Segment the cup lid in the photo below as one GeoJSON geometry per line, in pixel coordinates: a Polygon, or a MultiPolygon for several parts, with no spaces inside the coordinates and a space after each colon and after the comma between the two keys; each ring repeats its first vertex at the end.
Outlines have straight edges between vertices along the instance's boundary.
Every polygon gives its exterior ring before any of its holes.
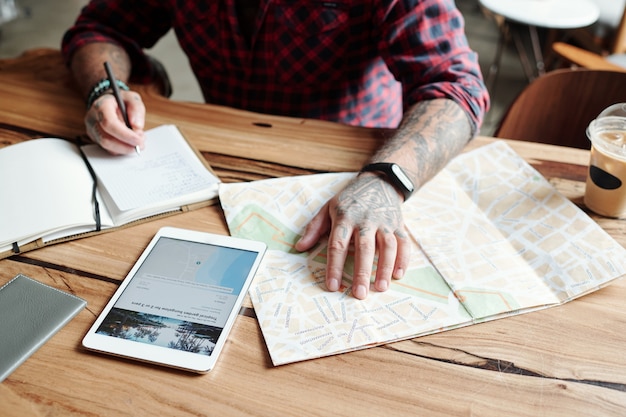
{"type": "Polygon", "coordinates": [[[590,123],[587,129],[587,135],[595,148],[605,153],[616,157],[620,159],[626,160],[626,117],[616,116],[610,115],[597,118],[590,123]]]}
{"type": "Polygon", "coordinates": [[[598,116],[598,118],[610,116],[622,117],[626,117],[626,103],[617,103],[608,107],[601,112],[598,116]]]}

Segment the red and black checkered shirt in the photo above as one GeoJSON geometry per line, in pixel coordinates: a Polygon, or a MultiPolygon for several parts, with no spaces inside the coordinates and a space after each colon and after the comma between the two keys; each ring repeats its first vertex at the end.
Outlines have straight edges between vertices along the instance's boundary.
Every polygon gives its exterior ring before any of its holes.
{"type": "Polygon", "coordinates": [[[151,70],[142,50],[152,47],[172,27],[208,102],[264,113],[328,120],[369,127],[396,127],[402,118],[402,110],[419,101],[437,98],[449,98],[462,105],[477,129],[489,104],[489,98],[483,82],[476,54],[470,50],[464,32],[464,21],[453,0],[261,0],[253,27],[240,28],[235,0],[92,0],[82,11],[75,24],[64,36],[62,48],[68,63],[77,48],[89,42],[112,42],[122,45],[129,53],[133,62],[133,82],[147,81],[151,70]]]}

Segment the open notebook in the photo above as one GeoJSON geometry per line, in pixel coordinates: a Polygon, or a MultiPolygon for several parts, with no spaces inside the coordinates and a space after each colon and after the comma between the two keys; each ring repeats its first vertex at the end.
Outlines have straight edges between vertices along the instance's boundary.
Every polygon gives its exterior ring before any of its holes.
{"type": "Polygon", "coordinates": [[[185,139],[174,125],[164,125],[147,131],[145,148],[140,155],[113,156],[95,144],[80,146],[65,140],[56,138],[33,139],[0,149],[0,258],[50,244],[112,229],[159,215],[169,214],[212,203],[216,200],[219,180],[204,159],[185,139]]]}

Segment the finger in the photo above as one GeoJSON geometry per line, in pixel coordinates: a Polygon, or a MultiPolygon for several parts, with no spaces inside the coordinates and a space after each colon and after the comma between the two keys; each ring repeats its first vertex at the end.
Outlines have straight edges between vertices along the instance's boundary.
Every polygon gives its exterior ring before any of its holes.
{"type": "Polygon", "coordinates": [[[131,124],[133,130],[143,130],[145,125],[145,113],[146,111],[145,106],[139,94],[133,91],[123,91],[122,96],[125,101],[128,117],[131,124]]]}
{"type": "Polygon", "coordinates": [[[376,241],[378,249],[378,260],[374,287],[379,291],[386,291],[389,287],[396,263],[398,243],[395,235],[388,230],[380,230],[376,235],[376,241]]]}
{"type": "Polygon", "coordinates": [[[376,240],[375,231],[368,226],[362,226],[354,236],[355,246],[355,252],[354,256],[355,262],[353,277],[353,283],[352,294],[359,299],[364,299],[368,297],[372,271],[376,248],[376,240]]]}
{"type": "Polygon", "coordinates": [[[410,261],[411,249],[411,241],[404,225],[400,230],[396,231],[395,235],[397,243],[397,252],[394,271],[392,275],[393,279],[399,279],[403,278],[405,274],[408,269],[410,261]]]}
{"type": "Polygon", "coordinates": [[[318,242],[321,237],[327,233],[330,228],[329,203],[326,203],[307,225],[303,234],[295,245],[295,249],[300,252],[309,250],[318,242]]]}
{"type": "Polygon", "coordinates": [[[114,154],[127,154],[134,151],[135,146],[143,146],[144,138],[144,134],[143,130],[135,131],[126,126],[120,113],[115,99],[111,94],[106,94],[95,101],[88,113],[86,117],[87,131],[90,137],[108,151],[114,154]]]}
{"type": "MultiPolygon", "coordinates": [[[[136,147],[120,141],[118,138],[108,135],[101,135],[99,142],[100,146],[104,149],[110,153],[116,155],[125,155],[137,152],[136,151],[136,147]]],[[[143,148],[143,145],[137,145],[141,148],[143,148]]]]}
{"type": "Polygon", "coordinates": [[[102,97],[102,102],[99,102],[100,99],[95,102],[100,110],[101,114],[99,121],[103,131],[111,137],[131,147],[139,146],[143,145],[143,130],[136,131],[126,125],[120,109],[115,99],[112,95],[108,94],[102,97]]]}
{"type": "Polygon", "coordinates": [[[338,222],[332,226],[329,236],[327,252],[326,285],[329,291],[335,291],[339,290],[341,284],[345,262],[348,252],[352,234],[352,226],[344,222],[338,222]]]}

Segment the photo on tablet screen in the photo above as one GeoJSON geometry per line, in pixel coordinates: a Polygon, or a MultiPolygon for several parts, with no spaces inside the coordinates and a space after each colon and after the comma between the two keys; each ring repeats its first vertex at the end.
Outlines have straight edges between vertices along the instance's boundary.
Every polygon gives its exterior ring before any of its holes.
{"type": "Polygon", "coordinates": [[[258,256],[257,252],[166,237],[160,237],[119,298],[96,330],[97,334],[114,337],[167,348],[205,355],[211,355],[242,290],[248,276],[258,256]]]}

